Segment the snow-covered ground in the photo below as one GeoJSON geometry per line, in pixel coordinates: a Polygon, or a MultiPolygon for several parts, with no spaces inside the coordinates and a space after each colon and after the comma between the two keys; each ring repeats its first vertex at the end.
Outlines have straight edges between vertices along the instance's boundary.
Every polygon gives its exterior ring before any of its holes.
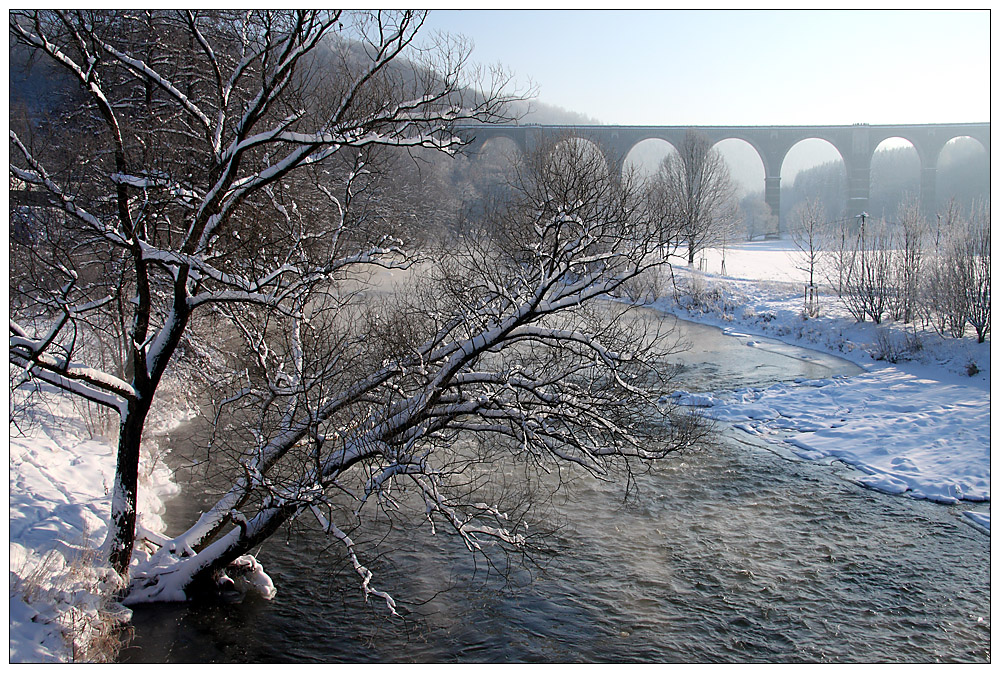
{"type": "MultiPolygon", "coordinates": [[[[110,635],[116,618],[128,616],[124,610],[106,599],[114,587],[108,583],[114,574],[99,565],[99,549],[106,535],[115,463],[114,433],[118,421],[100,417],[95,408],[57,393],[36,393],[15,398],[15,422],[9,426],[9,522],[10,662],[59,662],[88,657],[87,648],[101,648],[101,638],[110,635]]],[[[162,530],[162,498],[177,490],[165,465],[155,458],[156,435],[167,432],[188,414],[184,408],[173,408],[151,418],[148,447],[140,493],[140,525],[152,530],[162,530]]]]}
{"type": "MultiPolygon", "coordinates": [[[[705,254],[704,273],[693,273],[680,264],[674,270],[678,283],[695,289],[694,299],[660,299],[659,306],[690,320],[718,325],[750,347],[769,347],[753,337],[764,336],[837,355],[858,364],[866,373],[848,378],[793,382],[768,388],[693,394],[680,391],[674,395],[682,403],[702,407],[706,415],[763,438],[789,455],[810,460],[841,460],[859,470],[858,483],[886,492],[950,503],[990,500],[990,341],[979,345],[972,336],[957,341],[911,325],[856,323],[834,296],[821,296],[819,317],[803,319],[805,271],[795,268],[803,263],[790,241],[761,241],[725,250],[725,277],[722,273],[722,252],[714,249],[705,254]]],[[[968,512],[969,519],[989,530],[990,513],[968,512]]]]}
{"type": "MultiPolygon", "coordinates": [[[[726,251],[726,277],[721,276],[721,252],[708,251],[705,274],[689,272],[680,262],[675,269],[677,280],[694,288],[696,301],[660,298],[660,307],[689,319],[722,326],[750,347],[770,347],[754,338],[762,334],[792,344],[830,352],[859,364],[866,372],[853,378],[793,382],[759,390],[720,391],[710,394],[675,393],[680,402],[703,407],[705,413],[768,440],[799,460],[842,460],[860,470],[859,482],[876,489],[948,503],[989,500],[990,450],[989,344],[942,338],[904,326],[856,325],[832,296],[822,297],[819,318],[802,319],[802,272],[795,269],[795,257],[788,241],[749,243],[726,251]],[[878,361],[871,356],[888,349],[900,362],[878,361]]],[[[104,539],[114,465],[114,449],[87,412],[63,396],[38,396],[10,427],[10,662],[65,661],[74,654],[63,634],[89,622],[96,630],[108,621],[99,616],[103,574],[89,565],[87,554],[104,539]]],[[[157,467],[143,492],[141,525],[160,530],[160,497],[174,488],[163,465],[157,467]]],[[[153,420],[149,437],[168,431],[186,413],[177,409],[175,415],[153,420]]],[[[970,520],[988,532],[990,513],[970,512],[970,520]]]]}

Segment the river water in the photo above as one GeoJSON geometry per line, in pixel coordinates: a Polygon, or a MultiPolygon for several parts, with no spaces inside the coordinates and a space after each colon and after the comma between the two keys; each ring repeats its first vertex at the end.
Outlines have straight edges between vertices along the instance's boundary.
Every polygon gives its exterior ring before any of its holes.
{"type": "MultiPolygon", "coordinates": [[[[639,494],[625,501],[623,487],[583,477],[561,487],[551,503],[554,526],[547,553],[516,561],[504,578],[450,537],[395,531],[365,563],[375,572],[375,584],[395,596],[401,617],[390,617],[382,601],[363,602],[357,582],[337,544],[309,531],[275,536],[258,554],[279,591],[271,602],[252,596],[239,603],[210,602],[136,607],[133,617],[134,639],[121,655],[122,662],[917,662],[990,661],[989,537],[963,522],[960,509],[867,490],[844,478],[849,467],[787,460],[739,432],[722,427],[711,446],[674,455],[635,477],[639,494]]],[[[752,343],[707,326],[679,323],[691,347],[676,363],[688,390],[735,389],[793,379],[855,374],[859,368],[833,357],[757,338],[752,343]]],[[[187,522],[204,505],[191,487],[168,505],[168,524],[187,522]]]]}

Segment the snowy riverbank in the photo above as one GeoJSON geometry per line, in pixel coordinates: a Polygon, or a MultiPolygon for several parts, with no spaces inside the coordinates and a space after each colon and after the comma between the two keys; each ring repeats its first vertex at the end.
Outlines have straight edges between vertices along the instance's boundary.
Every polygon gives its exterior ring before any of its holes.
{"type": "MultiPolygon", "coordinates": [[[[762,336],[840,356],[861,366],[866,373],[851,378],[792,382],[767,388],[692,394],[681,391],[674,395],[681,403],[702,408],[706,415],[762,438],[791,456],[809,460],[840,460],[859,470],[858,483],[878,490],[951,504],[990,501],[990,340],[979,345],[974,338],[950,339],[912,325],[856,323],[834,296],[821,297],[819,317],[803,319],[804,274],[796,268],[795,250],[787,240],[745,244],[726,251],[726,277],[707,272],[722,269],[720,251],[708,251],[703,273],[675,267],[676,282],[687,290],[679,300],[660,299],[657,306],[687,319],[719,326],[751,348],[780,348],[762,336]]],[[[990,513],[968,512],[969,519],[989,531],[990,513]]]]}
{"type": "MultiPolygon", "coordinates": [[[[58,393],[34,393],[26,397],[19,395],[9,432],[9,527],[10,662],[58,662],[102,658],[102,648],[116,647],[115,621],[126,618],[128,613],[106,598],[113,591],[111,570],[95,565],[105,536],[115,467],[114,420],[101,416],[96,409],[58,393]]],[[[155,456],[156,436],[168,432],[189,414],[182,408],[174,408],[151,419],[147,453],[139,497],[140,525],[151,530],[162,530],[162,498],[177,491],[170,472],[155,456]]]]}

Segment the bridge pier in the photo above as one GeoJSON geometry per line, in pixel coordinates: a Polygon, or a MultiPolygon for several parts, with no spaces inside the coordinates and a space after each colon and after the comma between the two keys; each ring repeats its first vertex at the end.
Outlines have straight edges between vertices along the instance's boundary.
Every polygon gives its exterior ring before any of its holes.
{"type": "Polygon", "coordinates": [[[935,166],[926,166],[921,171],[920,194],[920,206],[924,216],[930,218],[936,211],[937,204],[936,194],[937,170],[935,166]]]}
{"type": "Polygon", "coordinates": [[[766,235],[774,235],[780,237],[782,232],[781,221],[780,198],[780,175],[776,176],[765,176],[765,183],[764,198],[765,202],[770,208],[771,214],[774,218],[775,226],[775,231],[766,232],[766,235]]]}
{"type": "Polygon", "coordinates": [[[869,207],[871,174],[870,162],[866,161],[862,166],[853,165],[845,161],[847,165],[847,199],[845,216],[849,221],[856,217],[863,212],[867,212],[869,207]]]}

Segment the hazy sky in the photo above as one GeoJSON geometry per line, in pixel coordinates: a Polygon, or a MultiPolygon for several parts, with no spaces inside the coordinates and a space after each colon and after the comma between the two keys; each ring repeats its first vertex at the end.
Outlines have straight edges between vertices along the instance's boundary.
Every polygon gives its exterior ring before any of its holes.
{"type": "Polygon", "coordinates": [[[637,10],[434,10],[424,28],[460,34],[473,40],[472,61],[485,64],[503,63],[521,83],[534,82],[540,101],[589,115],[606,124],[727,125],[977,122],[990,121],[990,16],[988,11],[864,10],[823,11],[637,10]]]}

